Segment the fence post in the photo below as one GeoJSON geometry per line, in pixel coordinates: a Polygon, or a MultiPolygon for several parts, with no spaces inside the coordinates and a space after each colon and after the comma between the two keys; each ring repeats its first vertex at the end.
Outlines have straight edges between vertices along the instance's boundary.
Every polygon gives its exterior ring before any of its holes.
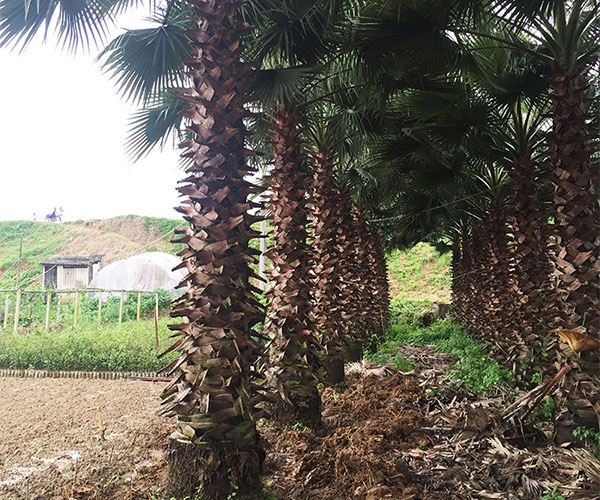
{"type": "Polygon", "coordinates": [[[137,297],[137,310],[136,321],[140,321],[141,302],[141,292],[138,292],[137,297]]]}
{"type": "Polygon", "coordinates": [[[154,313],[155,323],[155,337],[156,349],[158,350],[159,346],[158,331],[158,324],[159,302],[159,298],[158,293],[155,293],[155,309],[154,313]]]}
{"type": "Polygon", "coordinates": [[[119,323],[122,323],[123,306],[124,302],[124,292],[122,289],[120,297],[119,314],[119,323]]]}
{"type": "Polygon", "coordinates": [[[61,297],[60,292],[56,291],[57,297],[57,302],[56,321],[58,325],[60,323],[60,319],[61,301],[61,297]]]}
{"type": "Polygon", "coordinates": [[[20,308],[21,302],[21,290],[19,289],[17,290],[16,299],[15,309],[14,328],[15,333],[18,329],[19,323],[20,308]]]}
{"type": "Polygon", "coordinates": [[[98,300],[98,306],[97,323],[99,327],[101,323],[102,305],[102,290],[99,291],[98,300]]]}
{"type": "Polygon", "coordinates": [[[80,293],[81,292],[77,291],[75,297],[74,313],[73,326],[76,327],[77,325],[78,316],[79,308],[80,293]]]}
{"type": "Polygon", "coordinates": [[[7,293],[4,306],[4,313],[3,324],[3,328],[7,328],[9,310],[9,306],[10,298],[7,293]]]}
{"type": "Polygon", "coordinates": [[[46,313],[45,328],[47,332],[49,329],[50,318],[51,300],[51,292],[47,292],[47,297],[46,313]]]}

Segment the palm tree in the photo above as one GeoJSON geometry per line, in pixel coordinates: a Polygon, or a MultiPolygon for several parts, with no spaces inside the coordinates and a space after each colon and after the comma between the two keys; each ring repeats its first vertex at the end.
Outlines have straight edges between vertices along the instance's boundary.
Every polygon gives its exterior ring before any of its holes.
{"type": "MultiPolygon", "coordinates": [[[[232,0],[199,0],[187,3],[170,3],[156,10],[163,22],[157,29],[129,31],[107,47],[108,65],[121,73],[120,84],[123,92],[132,97],[142,97],[146,102],[166,85],[178,82],[177,97],[186,104],[183,113],[188,126],[185,143],[186,177],[178,190],[184,198],[179,210],[190,225],[180,232],[179,242],[187,245],[181,254],[187,274],[181,284],[186,290],[174,303],[173,316],[183,318],[182,322],[171,327],[179,338],[170,349],[179,352],[179,357],[165,369],[175,377],[163,392],[163,413],[177,416],[177,424],[169,445],[169,493],[175,496],[200,495],[204,498],[224,499],[236,492],[243,495],[261,490],[259,476],[264,455],[255,424],[257,413],[255,406],[259,399],[255,385],[257,375],[252,367],[261,350],[252,328],[262,320],[262,311],[249,280],[255,252],[249,246],[250,239],[260,236],[250,226],[260,218],[249,213],[254,204],[247,199],[258,189],[245,179],[254,171],[247,165],[246,132],[244,121],[250,114],[246,108],[247,90],[254,72],[243,60],[241,39],[247,28],[240,22],[239,2],[232,0]],[[187,72],[183,73],[182,56],[187,72]]],[[[105,5],[101,2],[51,2],[42,8],[14,0],[4,0],[0,5],[0,41],[4,44],[30,41],[34,34],[58,12],[58,33],[70,46],[102,34],[107,23],[126,3],[105,5]]],[[[178,120],[171,115],[160,123],[167,130],[172,130],[178,120]]]]}
{"type": "Polygon", "coordinates": [[[294,422],[299,421],[311,426],[319,425],[321,421],[320,407],[321,401],[317,390],[320,348],[318,340],[321,332],[316,330],[311,316],[312,287],[311,266],[312,256],[308,242],[308,167],[303,145],[302,127],[304,99],[315,77],[318,65],[326,64],[327,38],[340,13],[340,3],[335,0],[322,0],[310,3],[296,0],[272,2],[268,9],[263,6],[249,52],[261,67],[254,85],[255,93],[264,111],[272,114],[269,124],[269,139],[273,147],[273,160],[268,178],[269,199],[267,205],[273,215],[273,232],[274,242],[268,253],[272,266],[270,272],[270,287],[266,293],[268,314],[263,330],[272,340],[270,355],[270,380],[285,404],[277,411],[278,415],[294,422]]]}
{"type": "Polygon", "coordinates": [[[334,162],[324,141],[317,149],[309,153],[313,175],[311,195],[311,216],[313,228],[312,241],[314,260],[313,272],[314,276],[313,309],[316,329],[320,332],[321,341],[325,350],[323,360],[326,384],[334,385],[344,381],[344,369],[343,348],[344,344],[343,325],[347,319],[343,299],[344,289],[340,264],[341,258],[337,241],[342,235],[341,225],[342,219],[337,199],[337,192],[334,177],[334,162]]]}
{"type": "Polygon", "coordinates": [[[600,230],[600,214],[597,203],[598,169],[592,157],[592,133],[586,110],[585,94],[590,70],[597,64],[600,48],[597,43],[600,32],[600,6],[593,0],[547,0],[515,1],[506,0],[499,3],[502,18],[510,27],[524,32],[542,47],[535,54],[551,68],[548,78],[550,88],[552,128],[548,138],[548,165],[554,190],[553,231],[555,239],[554,253],[558,288],[566,308],[561,317],[561,326],[572,329],[584,324],[592,335],[600,336],[600,268],[597,263],[600,247],[596,236],[600,230]]]}

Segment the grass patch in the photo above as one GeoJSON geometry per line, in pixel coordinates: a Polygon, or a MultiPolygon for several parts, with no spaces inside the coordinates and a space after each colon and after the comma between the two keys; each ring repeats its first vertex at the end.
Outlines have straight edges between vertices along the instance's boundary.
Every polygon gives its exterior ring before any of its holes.
{"type": "Polygon", "coordinates": [[[392,363],[403,371],[412,367],[412,363],[400,354],[402,346],[409,343],[416,345],[435,345],[437,352],[452,354],[457,356],[460,360],[451,368],[450,378],[454,380],[462,380],[465,386],[479,394],[486,394],[494,384],[513,384],[512,373],[490,359],[484,346],[469,335],[458,325],[447,319],[439,321],[428,327],[421,327],[414,318],[414,311],[418,309],[417,305],[413,304],[407,306],[400,317],[402,321],[394,321],[386,333],[385,338],[379,343],[377,352],[367,354],[367,358],[380,363],[392,363]]]}
{"type": "Polygon", "coordinates": [[[429,295],[436,296],[450,291],[451,279],[450,265],[451,257],[451,252],[441,253],[432,246],[426,243],[419,243],[410,249],[406,250],[394,250],[387,257],[389,275],[394,294],[400,298],[405,299],[412,295],[429,295]]]}
{"type": "MultiPolygon", "coordinates": [[[[67,328],[58,332],[33,331],[27,334],[18,333],[0,334],[0,369],[18,369],[100,371],[155,371],[164,366],[176,356],[172,353],[159,360],[155,346],[155,330],[153,321],[141,321],[137,323],[128,323],[97,326],[88,325],[76,328],[67,328]]],[[[173,342],[169,339],[170,331],[166,328],[170,318],[162,318],[159,322],[159,353],[164,350],[173,342]]]]}
{"type": "Polygon", "coordinates": [[[25,286],[40,279],[41,273],[40,262],[56,254],[63,245],[69,241],[71,230],[70,226],[48,222],[13,221],[0,222],[0,288],[14,288],[16,276],[16,263],[19,257],[19,252],[21,233],[23,233],[23,249],[20,281],[21,285],[25,286]]]}

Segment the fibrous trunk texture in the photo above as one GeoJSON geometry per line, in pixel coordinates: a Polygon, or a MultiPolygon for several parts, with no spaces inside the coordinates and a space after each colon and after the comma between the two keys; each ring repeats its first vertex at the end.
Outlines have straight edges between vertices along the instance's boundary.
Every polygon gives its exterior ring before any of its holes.
{"type": "MultiPolygon", "coordinates": [[[[466,279],[464,267],[466,263],[463,253],[463,249],[461,245],[461,241],[458,237],[453,241],[452,248],[451,270],[452,274],[451,288],[452,296],[452,316],[460,323],[465,323],[467,302],[466,293],[466,279]]],[[[466,240],[462,240],[464,246],[466,240]]]]}
{"type": "Polygon", "coordinates": [[[306,194],[308,179],[306,160],[301,153],[300,130],[294,107],[277,112],[271,124],[270,138],[274,147],[274,157],[268,181],[270,191],[268,205],[272,213],[273,230],[272,234],[274,242],[267,254],[272,264],[270,270],[270,287],[266,294],[268,301],[268,314],[264,332],[272,341],[272,347],[270,351],[271,383],[282,397],[281,412],[278,416],[294,422],[298,421],[310,426],[318,425],[321,420],[320,408],[321,402],[317,388],[319,363],[318,358],[319,348],[310,316],[311,305],[310,254],[307,242],[307,208],[306,194]]]}
{"type": "MultiPolygon", "coordinates": [[[[558,291],[562,308],[559,326],[568,329],[584,327],[592,338],[600,339],[600,215],[597,192],[599,169],[596,158],[592,158],[590,125],[587,118],[584,105],[584,87],[577,70],[557,66],[551,80],[552,118],[553,124],[549,139],[549,167],[554,188],[553,205],[554,224],[551,228],[555,239],[554,252],[558,291]]],[[[598,428],[600,417],[600,351],[596,349],[581,353],[580,357],[564,346],[564,350],[557,353],[562,364],[566,359],[575,368],[565,378],[559,400],[561,410],[557,420],[557,441],[567,441],[572,438],[572,429],[578,425],[598,428]]]]}
{"type": "Polygon", "coordinates": [[[519,328],[527,350],[523,365],[523,374],[530,379],[533,372],[541,372],[550,375],[554,373],[553,361],[547,362],[546,357],[541,356],[543,346],[548,343],[554,329],[558,310],[555,290],[551,280],[552,270],[549,239],[548,216],[544,213],[536,196],[536,171],[535,164],[529,157],[524,157],[519,161],[514,163],[511,172],[511,185],[513,193],[513,202],[511,218],[514,241],[514,257],[512,273],[517,287],[519,328]]]}
{"type": "Polygon", "coordinates": [[[515,316],[516,304],[514,292],[515,288],[510,273],[510,256],[507,237],[506,216],[502,206],[498,204],[492,204],[486,217],[481,221],[473,224],[471,234],[463,239],[462,244],[459,275],[455,276],[453,285],[459,297],[458,317],[471,333],[485,342],[491,354],[516,373],[519,367],[517,361],[523,358],[525,352],[515,316]]]}
{"type": "Polygon", "coordinates": [[[383,304],[383,295],[385,292],[380,289],[380,284],[378,279],[377,268],[378,264],[376,256],[377,251],[374,247],[374,242],[364,214],[360,207],[355,205],[353,214],[359,242],[360,281],[365,284],[366,292],[365,302],[363,306],[366,313],[366,317],[365,326],[367,330],[368,337],[381,333],[381,312],[385,306],[383,304]]]}
{"type": "Polygon", "coordinates": [[[243,27],[235,20],[238,0],[189,0],[195,10],[194,21],[199,28],[189,32],[193,47],[189,59],[185,61],[191,86],[175,90],[179,97],[190,104],[184,113],[189,125],[190,140],[182,144],[191,163],[186,169],[187,176],[178,189],[184,199],[179,209],[190,226],[177,231],[186,247],[180,254],[183,261],[181,265],[188,273],[179,286],[185,288],[184,294],[174,301],[174,317],[182,318],[184,322],[170,327],[179,338],[170,349],[179,352],[179,357],[164,370],[175,377],[163,391],[163,413],[177,416],[176,430],[172,433],[169,454],[169,494],[173,496],[220,500],[234,494],[241,496],[260,490],[259,476],[264,455],[254,421],[256,396],[251,367],[260,352],[260,346],[253,336],[252,327],[262,319],[261,308],[248,281],[252,273],[248,264],[256,260],[248,242],[259,235],[250,225],[260,219],[249,214],[248,196],[256,191],[244,177],[252,173],[245,160],[248,152],[244,149],[246,131],[242,121],[249,114],[244,107],[251,69],[240,60],[242,49],[240,42],[243,27]]]}
{"type": "Polygon", "coordinates": [[[324,382],[330,385],[341,383],[344,379],[343,351],[344,339],[344,323],[347,319],[343,309],[344,288],[341,282],[342,272],[339,252],[338,239],[342,236],[341,217],[337,190],[333,174],[333,162],[326,147],[322,147],[310,154],[313,171],[313,183],[311,209],[312,213],[313,239],[314,275],[313,308],[315,329],[324,348],[323,362],[324,374],[324,382]]]}
{"type": "Polygon", "coordinates": [[[390,303],[390,292],[386,258],[380,235],[377,228],[369,228],[369,237],[371,252],[374,259],[374,271],[376,276],[377,290],[377,312],[381,334],[384,333],[389,323],[390,303]]]}
{"type": "Polygon", "coordinates": [[[367,309],[368,297],[367,282],[365,278],[365,247],[360,238],[359,229],[353,215],[352,202],[344,188],[338,186],[338,195],[341,223],[339,228],[337,242],[340,259],[341,282],[343,293],[341,297],[346,319],[344,327],[346,349],[350,346],[366,343],[369,329],[368,324],[369,314],[367,309]]]}
{"type": "Polygon", "coordinates": [[[600,265],[598,260],[600,252],[600,227],[597,189],[599,172],[598,165],[591,160],[590,133],[586,118],[583,99],[584,87],[575,71],[558,67],[551,82],[552,112],[553,126],[549,142],[549,166],[554,187],[555,247],[555,259],[559,293],[565,305],[561,323],[562,328],[575,328],[582,325],[585,317],[585,325],[589,333],[596,337],[600,336],[600,265]]]}

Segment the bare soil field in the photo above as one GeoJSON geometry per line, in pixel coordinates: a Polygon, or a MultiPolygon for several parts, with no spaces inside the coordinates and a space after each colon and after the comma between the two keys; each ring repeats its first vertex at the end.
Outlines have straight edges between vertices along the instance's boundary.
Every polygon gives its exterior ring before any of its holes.
{"type": "MultiPolygon", "coordinates": [[[[0,499],[5,500],[22,499],[115,498],[116,490],[133,483],[132,496],[137,488],[135,484],[139,477],[151,476],[158,483],[164,460],[164,450],[172,424],[169,420],[154,416],[159,406],[158,397],[163,384],[128,380],[25,378],[0,378],[0,393],[4,396],[0,415],[0,499]],[[105,429],[105,440],[100,439],[97,410],[99,406],[105,429]]],[[[146,492],[140,498],[147,498],[148,485],[142,485],[146,492]]]]}
{"type": "MultiPolygon", "coordinates": [[[[517,427],[500,423],[498,413],[518,396],[514,391],[499,387],[483,398],[447,380],[447,369],[455,360],[450,355],[435,353],[430,347],[405,345],[405,355],[416,362],[415,369],[406,375],[379,365],[350,364],[347,386],[322,391],[323,427],[316,429],[281,425],[268,421],[258,422],[268,460],[264,464],[264,482],[280,500],[468,500],[472,499],[539,500],[556,486],[568,500],[600,500],[600,462],[588,450],[554,445],[531,426],[517,427]]],[[[158,500],[166,483],[167,469],[164,452],[174,422],[156,416],[162,383],[120,380],[28,378],[0,378],[0,389],[3,399],[0,414],[0,500],[95,500],[99,499],[158,500]],[[105,440],[100,439],[97,410],[100,406],[105,429],[105,440]]]]}

